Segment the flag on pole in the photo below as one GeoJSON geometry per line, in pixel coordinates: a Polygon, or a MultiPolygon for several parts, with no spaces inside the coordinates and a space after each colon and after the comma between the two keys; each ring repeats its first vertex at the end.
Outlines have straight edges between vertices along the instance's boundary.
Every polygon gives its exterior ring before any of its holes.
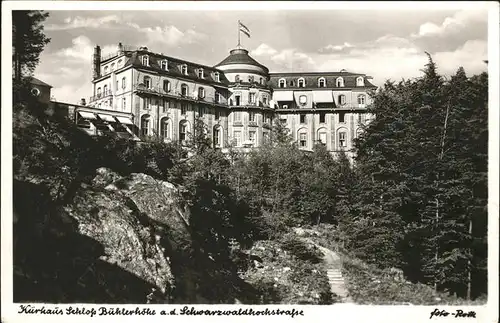
{"type": "Polygon", "coordinates": [[[243,24],[239,21],[239,30],[249,37],[250,39],[250,30],[243,24]]]}

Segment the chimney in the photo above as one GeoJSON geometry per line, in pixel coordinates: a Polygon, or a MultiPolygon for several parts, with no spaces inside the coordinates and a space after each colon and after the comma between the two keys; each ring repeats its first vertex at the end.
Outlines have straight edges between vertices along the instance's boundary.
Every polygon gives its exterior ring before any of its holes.
{"type": "Polygon", "coordinates": [[[119,54],[123,54],[124,49],[122,44],[121,41],[118,45],[118,50],[119,54]]]}
{"type": "Polygon", "coordinates": [[[86,102],[85,98],[81,98],[80,103],[79,104],[83,106],[87,105],[86,104],[86,102]]]}
{"type": "Polygon", "coordinates": [[[101,75],[100,67],[101,55],[101,48],[98,46],[97,45],[94,49],[93,60],[93,77],[94,79],[100,77],[101,75]]]}

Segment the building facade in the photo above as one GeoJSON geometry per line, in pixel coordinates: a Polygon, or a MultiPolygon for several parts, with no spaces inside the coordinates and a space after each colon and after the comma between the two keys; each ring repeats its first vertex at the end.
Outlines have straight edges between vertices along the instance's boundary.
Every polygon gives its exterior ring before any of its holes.
{"type": "Polygon", "coordinates": [[[75,122],[91,134],[114,131],[137,140],[150,136],[166,141],[186,142],[193,132],[196,119],[202,119],[215,147],[222,148],[234,147],[243,149],[260,146],[269,136],[273,122],[277,119],[287,127],[300,149],[311,150],[316,143],[324,143],[329,151],[350,150],[361,129],[361,125],[369,121],[371,116],[366,113],[366,106],[371,103],[368,91],[375,88],[366,75],[344,71],[328,73],[270,73],[268,69],[250,56],[247,50],[239,47],[230,51],[229,56],[214,66],[207,66],[153,52],[146,47],[132,48],[119,44],[115,53],[102,57],[99,45],[94,48],[92,94],[87,104],[78,107],[75,112],[75,122]]]}

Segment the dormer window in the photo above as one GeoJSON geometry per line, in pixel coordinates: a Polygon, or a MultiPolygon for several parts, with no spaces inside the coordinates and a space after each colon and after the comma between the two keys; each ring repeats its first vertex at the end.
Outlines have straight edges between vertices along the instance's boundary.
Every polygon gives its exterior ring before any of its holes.
{"type": "Polygon", "coordinates": [[[302,87],[301,88],[305,87],[305,82],[304,78],[300,78],[298,81],[298,87],[302,87]]]}
{"type": "Polygon", "coordinates": [[[214,73],[214,78],[216,82],[220,82],[220,74],[217,72],[214,73]]]}
{"type": "Polygon", "coordinates": [[[148,55],[144,55],[143,57],[142,55],[142,64],[146,66],[149,66],[149,57],[148,55]]]}
{"type": "Polygon", "coordinates": [[[254,81],[254,76],[249,76],[248,79],[249,83],[253,83],[254,81]]]}
{"type": "Polygon", "coordinates": [[[237,75],[235,77],[235,82],[240,82],[240,77],[241,76],[237,75]]]}
{"type": "Polygon", "coordinates": [[[260,79],[260,84],[263,85],[264,83],[264,81],[262,77],[260,79]]]}
{"type": "Polygon", "coordinates": [[[282,80],[281,78],[278,82],[278,87],[281,88],[285,88],[286,86],[286,80],[282,78],[282,80]]]}
{"type": "Polygon", "coordinates": [[[181,73],[184,75],[188,75],[188,73],[187,64],[186,66],[185,64],[181,66],[181,73]]]}
{"type": "Polygon", "coordinates": [[[108,74],[108,66],[105,66],[104,69],[104,75],[108,74]]]}
{"type": "Polygon", "coordinates": [[[201,86],[198,90],[198,97],[201,99],[205,97],[205,89],[202,87],[201,86]]]}
{"type": "Polygon", "coordinates": [[[221,101],[221,94],[217,92],[215,94],[215,101],[216,103],[220,103],[221,101]]]}
{"type": "Polygon", "coordinates": [[[199,78],[202,78],[203,80],[204,76],[204,70],[201,68],[199,68],[197,73],[199,78]]]}
{"type": "Polygon", "coordinates": [[[356,80],[356,85],[359,86],[364,86],[364,78],[362,77],[358,77],[356,80]]]}
{"type": "Polygon", "coordinates": [[[319,77],[318,83],[318,87],[322,88],[326,87],[326,82],[325,78],[321,77],[320,79],[319,77]]]}
{"type": "Polygon", "coordinates": [[[336,80],[336,87],[344,87],[344,79],[342,77],[338,77],[336,80]]]}
{"type": "Polygon", "coordinates": [[[161,60],[160,63],[160,67],[161,69],[166,71],[167,69],[168,71],[168,64],[167,60],[161,60]]]}

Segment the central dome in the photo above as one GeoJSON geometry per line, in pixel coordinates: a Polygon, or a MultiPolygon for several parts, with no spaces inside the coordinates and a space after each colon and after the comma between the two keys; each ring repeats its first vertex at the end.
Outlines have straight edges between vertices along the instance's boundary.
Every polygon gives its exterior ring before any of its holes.
{"type": "Polygon", "coordinates": [[[266,74],[270,73],[269,72],[268,68],[263,65],[259,63],[248,54],[248,50],[241,48],[237,48],[230,51],[230,55],[214,67],[219,68],[228,71],[234,69],[240,69],[245,66],[249,66],[256,67],[261,70],[262,73],[266,74]]]}

